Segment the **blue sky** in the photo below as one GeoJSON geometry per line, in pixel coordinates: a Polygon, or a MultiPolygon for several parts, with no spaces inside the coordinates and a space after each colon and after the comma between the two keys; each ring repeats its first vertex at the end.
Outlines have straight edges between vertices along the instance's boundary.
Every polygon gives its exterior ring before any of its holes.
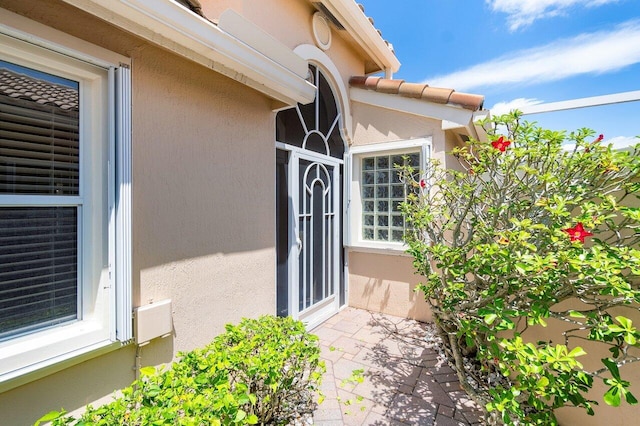
{"type": "MultiPolygon", "coordinates": [[[[365,13],[374,19],[384,38],[392,43],[402,66],[393,77],[485,96],[485,107],[500,112],[514,107],[640,90],[640,0],[395,0],[359,0],[365,7],[365,13]]],[[[526,116],[528,120],[536,121],[547,128],[573,130],[582,127],[592,128],[616,145],[623,145],[640,133],[640,101],[621,104],[526,116]]]]}

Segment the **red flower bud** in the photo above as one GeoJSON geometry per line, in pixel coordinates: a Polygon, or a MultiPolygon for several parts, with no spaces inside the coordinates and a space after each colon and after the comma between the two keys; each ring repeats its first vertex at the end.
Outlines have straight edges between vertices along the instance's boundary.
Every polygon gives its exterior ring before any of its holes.
{"type": "Polygon", "coordinates": [[[419,183],[421,188],[426,188],[426,183],[424,179],[421,179],[419,183]]]}

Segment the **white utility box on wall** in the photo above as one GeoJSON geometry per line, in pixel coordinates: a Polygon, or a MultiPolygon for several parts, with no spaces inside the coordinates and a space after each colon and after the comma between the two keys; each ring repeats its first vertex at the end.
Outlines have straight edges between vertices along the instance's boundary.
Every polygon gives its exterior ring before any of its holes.
{"type": "Polygon", "coordinates": [[[155,338],[163,336],[172,333],[172,319],[171,300],[167,299],[136,308],[134,318],[134,333],[136,344],[140,345],[146,343],[155,338]]]}

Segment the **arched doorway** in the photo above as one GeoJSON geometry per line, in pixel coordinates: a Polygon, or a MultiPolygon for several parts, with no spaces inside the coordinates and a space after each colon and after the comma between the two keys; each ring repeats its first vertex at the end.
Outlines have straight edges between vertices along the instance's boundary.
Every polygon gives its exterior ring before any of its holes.
{"type": "Polygon", "coordinates": [[[313,327],[336,312],[345,302],[343,267],[342,223],[342,192],[343,160],[345,145],[340,133],[341,113],[328,80],[317,66],[310,65],[310,73],[317,88],[315,101],[305,105],[299,104],[292,108],[278,112],[276,119],[276,152],[277,174],[276,178],[277,238],[277,314],[283,316],[292,316],[308,323],[309,327],[313,327]]]}

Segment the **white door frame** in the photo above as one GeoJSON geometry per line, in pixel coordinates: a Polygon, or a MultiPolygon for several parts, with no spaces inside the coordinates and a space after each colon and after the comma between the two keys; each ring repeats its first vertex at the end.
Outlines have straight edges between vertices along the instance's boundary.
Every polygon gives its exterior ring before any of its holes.
{"type": "Polygon", "coordinates": [[[288,173],[289,179],[287,183],[288,194],[292,199],[288,220],[289,224],[288,229],[289,252],[288,257],[288,309],[289,315],[304,322],[310,330],[339,311],[340,305],[341,279],[342,265],[340,261],[340,253],[343,248],[341,243],[340,226],[343,216],[341,206],[342,183],[340,173],[340,167],[344,160],[282,143],[276,141],[276,148],[291,152],[288,164],[288,173]],[[299,213],[301,176],[299,174],[299,163],[300,159],[321,164],[332,168],[332,182],[333,212],[335,220],[331,235],[333,246],[332,252],[333,264],[331,272],[333,283],[333,294],[324,298],[319,302],[303,310],[299,310],[300,293],[299,272],[299,255],[303,249],[301,240],[298,234],[300,230],[299,213]]]}

